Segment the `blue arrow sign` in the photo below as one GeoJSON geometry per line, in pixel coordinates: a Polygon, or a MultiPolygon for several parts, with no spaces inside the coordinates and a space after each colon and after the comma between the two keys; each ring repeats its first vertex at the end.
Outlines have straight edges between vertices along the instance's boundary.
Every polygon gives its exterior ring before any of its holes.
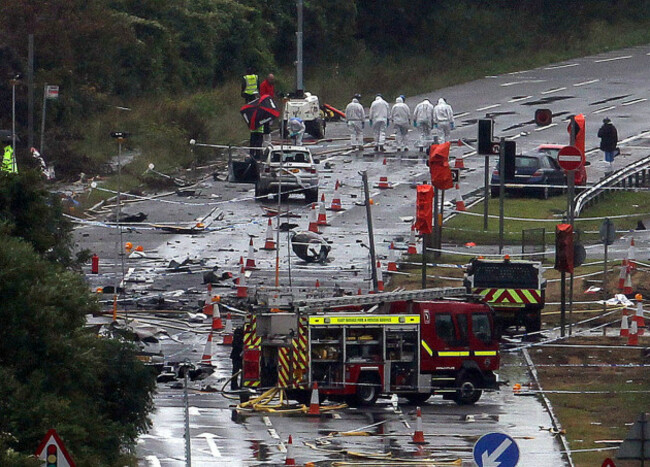
{"type": "Polygon", "coordinates": [[[479,467],[515,467],[519,460],[519,449],[514,439],[503,433],[494,432],[483,435],[475,444],[473,450],[473,456],[475,461],[479,467]]]}

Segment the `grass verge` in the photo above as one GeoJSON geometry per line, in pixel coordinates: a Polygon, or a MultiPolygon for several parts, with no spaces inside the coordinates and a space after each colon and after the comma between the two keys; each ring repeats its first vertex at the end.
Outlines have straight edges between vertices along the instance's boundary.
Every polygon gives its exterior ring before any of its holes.
{"type": "MultiPolygon", "coordinates": [[[[530,354],[536,364],[541,383],[545,391],[591,391],[606,392],[602,394],[547,394],[564,430],[571,450],[607,447],[609,444],[597,441],[625,439],[630,427],[625,424],[634,422],[641,411],[647,411],[650,404],[650,393],[630,391],[650,391],[650,381],[647,377],[647,367],[623,367],[614,365],[647,364],[648,360],[641,350],[620,349],[558,348],[545,347],[531,350],[530,354]],[[554,366],[567,364],[576,366],[566,367],[554,366]],[[585,366],[600,364],[613,366],[585,366]]],[[[602,452],[585,452],[572,454],[575,464],[580,467],[597,466],[607,457],[615,457],[616,450],[602,452]]],[[[570,344],[601,345],[622,345],[625,341],[618,337],[573,339],[570,344]]],[[[619,467],[637,466],[638,462],[616,461],[619,467]]],[[[650,345],[650,338],[641,337],[640,345],[650,345]]]]}

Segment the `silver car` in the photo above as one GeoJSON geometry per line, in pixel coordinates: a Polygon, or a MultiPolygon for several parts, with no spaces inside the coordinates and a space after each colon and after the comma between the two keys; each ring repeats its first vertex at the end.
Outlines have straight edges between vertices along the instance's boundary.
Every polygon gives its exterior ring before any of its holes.
{"type": "Polygon", "coordinates": [[[270,195],[277,194],[280,188],[282,198],[286,199],[292,194],[304,194],[305,200],[309,203],[317,202],[319,180],[317,168],[318,160],[314,160],[309,149],[301,146],[276,146],[270,145],[264,151],[263,156],[258,163],[259,176],[255,186],[255,193],[256,199],[264,199],[270,195]]]}

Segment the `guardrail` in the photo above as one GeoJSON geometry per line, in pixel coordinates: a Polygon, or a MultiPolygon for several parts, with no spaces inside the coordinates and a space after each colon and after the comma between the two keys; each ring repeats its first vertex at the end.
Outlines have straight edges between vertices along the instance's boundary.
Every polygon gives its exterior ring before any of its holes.
{"type": "Polygon", "coordinates": [[[650,155],[635,162],[601,179],[597,183],[581,192],[575,199],[574,217],[578,217],[584,208],[597,203],[607,190],[607,187],[617,186],[624,188],[632,188],[644,186],[650,182],[650,155]]]}

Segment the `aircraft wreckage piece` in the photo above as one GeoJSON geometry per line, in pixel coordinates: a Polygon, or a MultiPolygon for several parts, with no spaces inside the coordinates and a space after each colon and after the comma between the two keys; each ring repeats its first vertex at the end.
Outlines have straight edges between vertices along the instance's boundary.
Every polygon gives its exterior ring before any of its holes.
{"type": "Polygon", "coordinates": [[[291,239],[292,249],[296,255],[307,262],[324,262],[327,258],[330,251],[331,247],[321,235],[308,231],[302,231],[295,234],[291,239]]]}

